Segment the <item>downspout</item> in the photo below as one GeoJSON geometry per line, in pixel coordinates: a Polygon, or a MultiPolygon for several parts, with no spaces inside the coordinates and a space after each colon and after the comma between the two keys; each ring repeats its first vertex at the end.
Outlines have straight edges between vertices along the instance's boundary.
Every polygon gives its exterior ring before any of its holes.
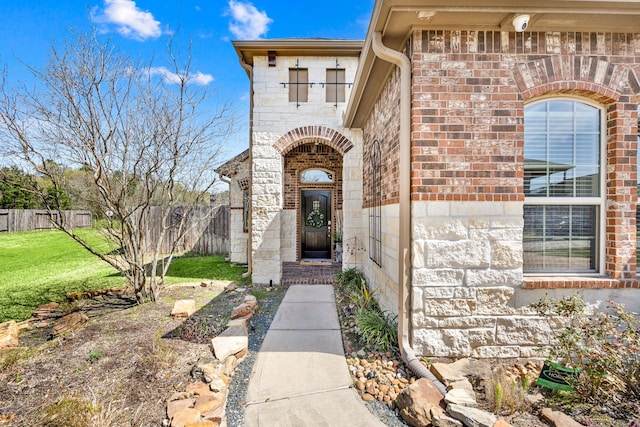
{"type": "Polygon", "coordinates": [[[445,386],[420,362],[410,344],[409,339],[409,317],[411,313],[411,275],[412,271],[411,246],[411,140],[410,132],[411,118],[411,63],[408,57],[402,53],[383,45],[381,32],[374,32],[372,42],[372,48],[376,56],[399,67],[400,71],[400,115],[399,148],[399,228],[398,279],[399,288],[398,301],[398,342],[402,359],[407,366],[417,377],[430,379],[444,396],[447,391],[445,386]]]}
{"type": "MultiPolygon", "coordinates": [[[[252,172],[253,168],[252,157],[253,113],[253,67],[247,63],[241,55],[240,57],[240,63],[243,69],[248,73],[250,81],[250,106],[249,129],[249,155],[248,159],[249,165],[249,173],[250,197],[252,194],[252,172]]],[[[247,241],[247,271],[241,276],[245,278],[249,277],[252,273],[252,204],[250,199],[249,202],[248,226],[249,234],[247,241]]]]}

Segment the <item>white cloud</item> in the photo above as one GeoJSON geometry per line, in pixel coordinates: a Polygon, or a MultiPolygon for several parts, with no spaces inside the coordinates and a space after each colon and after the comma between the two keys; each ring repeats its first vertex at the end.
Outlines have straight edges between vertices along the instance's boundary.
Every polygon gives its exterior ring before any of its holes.
{"type": "Polygon", "coordinates": [[[258,11],[252,3],[245,3],[238,1],[230,0],[228,4],[230,9],[229,14],[233,20],[229,24],[229,29],[233,35],[239,39],[260,39],[268,30],[268,26],[274,21],[263,11],[258,11]]]}
{"type": "Polygon", "coordinates": [[[98,15],[94,15],[93,19],[100,24],[112,25],[116,27],[117,32],[126,37],[142,40],[159,37],[162,33],[160,26],[160,22],[156,20],[151,12],[143,11],[138,8],[133,0],[105,0],[105,6],[103,12],[98,15]]]}
{"type": "MultiPolygon", "coordinates": [[[[162,77],[166,82],[174,84],[179,84],[184,77],[171,71],[164,67],[152,67],[147,70],[151,76],[156,75],[162,77]]],[[[211,83],[214,79],[212,75],[203,73],[198,71],[194,74],[189,75],[188,82],[193,83],[199,85],[207,85],[211,83]]]]}

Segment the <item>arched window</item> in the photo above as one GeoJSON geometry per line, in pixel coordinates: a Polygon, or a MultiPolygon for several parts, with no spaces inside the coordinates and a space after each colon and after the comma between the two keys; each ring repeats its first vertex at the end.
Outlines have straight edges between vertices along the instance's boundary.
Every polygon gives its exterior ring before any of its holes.
{"type": "Polygon", "coordinates": [[[380,144],[378,140],[375,140],[372,147],[371,160],[371,185],[370,192],[372,201],[369,213],[369,253],[370,259],[374,261],[377,265],[381,265],[382,257],[381,209],[382,203],[382,164],[380,144]]]}
{"type": "Polygon", "coordinates": [[[598,272],[602,269],[601,262],[602,221],[604,211],[602,135],[603,115],[600,108],[580,101],[569,99],[553,99],[533,103],[525,107],[524,164],[524,190],[525,198],[524,213],[523,260],[525,272],[534,273],[548,272],[571,273],[598,272]]]}
{"type": "Polygon", "coordinates": [[[328,171],[320,169],[309,169],[302,172],[300,176],[300,183],[330,183],[334,182],[333,174],[328,171]]]}

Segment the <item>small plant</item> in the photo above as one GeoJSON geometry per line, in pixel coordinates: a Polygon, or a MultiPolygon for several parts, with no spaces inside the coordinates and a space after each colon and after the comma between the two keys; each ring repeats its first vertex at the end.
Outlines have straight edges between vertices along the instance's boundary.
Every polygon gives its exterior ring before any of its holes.
{"type": "Polygon", "coordinates": [[[493,380],[493,392],[494,402],[495,408],[501,408],[503,404],[503,390],[502,385],[499,381],[493,380]]]}
{"type": "Polygon", "coordinates": [[[0,372],[8,371],[9,369],[13,368],[19,364],[22,360],[29,357],[32,351],[27,348],[16,348],[14,349],[7,349],[1,352],[0,353],[0,372]]]}
{"type": "Polygon", "coordinates": [[[384,352],[389,351],[397,345],[397,317],[393,314],[389,312],[383,312],[377,306],[360,309],[356,316],[356,322],[361,339],[366,343],[384,352]]]}
{"type": "Polygon", "coordinates": [[[591,314],[586,311],[586,304],[578,295],[557,299],[543,299],[533,305],[540,315],[552,318],[560,318],[565,325],[556,338],[558,345],[551,349],[550,356],[569,367],[576,369],[580,374],[568,379],[575,392],[583,399],[594,403],[601,402],[614,403],[624,401],[625,395],[636,400],[640,398],[640,332],[635,314],[625,311],[622,305],[612,301],[607,301],[606,311],[591,314]]]}
{"type": "Polygon", "coordinates": [[[48,427],[67,427],[71,426],[78,427],[88,427],[92,426],[91,420],[92,416],[96,411],[96,408],[90,403],[78,396],[74,395],[68,395],[63,397],[56,403],[46,408],[44,412],[46,416],[43,422],[43,426],[48,427]]]}
{"type": "Polygon", "coordinates": [[[363,274],[355,268],[351,268],[340,272],[336,274],[336,281],[337,285],[341,287],[348,293],[359,291],[361,287],[361,283],[364,278],[363,274]]]}
{"type": "Polygon", "coordinates": [[[487,395],[493,399],[491,403],[492,409],[497,413],[510,415],[518,411],[529,411],[530,404],[526,398],[526,394],[530,385],[529,375],[514,377],[513,374],[506,374],[504,370],[501,368],[496,371],[493,379],[487,383],[487,395]]]}
{"type": "Polygon", "coordinates": [[[262,300],[268,298],[269,294],[266,290],[262,289],[252,289],[249,293],[254,296],[255,296],[257,300],[262,300]]]}
{"type": "Polygon", "coordinates": [[[142,359],[147,370],[154,371],[165,369],[174,364],[177,358],[177,354],[173,347],[169,346],[162,338],[163,335],[162,330],[158,330],[155,335],[152,346],[148,354],[142,359]]]}
{"type": "Polygon", "coordinates": [[[104,352],[98,348],[94,348],[89,352],[88,357],[89,361],[93,363],[97,361],[104,356],[104,352]]]}
{"type": "Polygon", "coordinates": [[[368,287],[364,278],[360,278],[360,284],[359,288],[354,288],[349,294],[349,298],[350,302],[360,309],[366,309],[376,304],[374,298],[375,290],[371,291],[368,287]]]}

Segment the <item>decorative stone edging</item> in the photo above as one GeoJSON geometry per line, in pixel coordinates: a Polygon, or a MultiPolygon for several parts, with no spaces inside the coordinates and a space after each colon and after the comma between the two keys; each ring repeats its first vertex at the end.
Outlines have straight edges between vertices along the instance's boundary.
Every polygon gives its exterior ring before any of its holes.
{"type": "MultiPolygon", "coordinates": [[[[256,298],[252,295],[246,295],[243,303],[233,309],[230,319],[225,330],[211,340],[213,357],[200,359],[192,369],[191,374],[195,381],[186,386],[185,391],[176,393],[167,399],[167,417],[163,422],[163,426],[172,427],[227,427],[226,414],[227,391],[237,364],[243,361],[248,352],[248,336],[247,323],[253,316],[258,303],[256,298]]],[[[176,301],[172,313],[172,317],[190,317],[186,313],[190,311],[191,303],[187,300],[176,301]],[[186,312],[179,310],[183,306],[186,312]]]]}

